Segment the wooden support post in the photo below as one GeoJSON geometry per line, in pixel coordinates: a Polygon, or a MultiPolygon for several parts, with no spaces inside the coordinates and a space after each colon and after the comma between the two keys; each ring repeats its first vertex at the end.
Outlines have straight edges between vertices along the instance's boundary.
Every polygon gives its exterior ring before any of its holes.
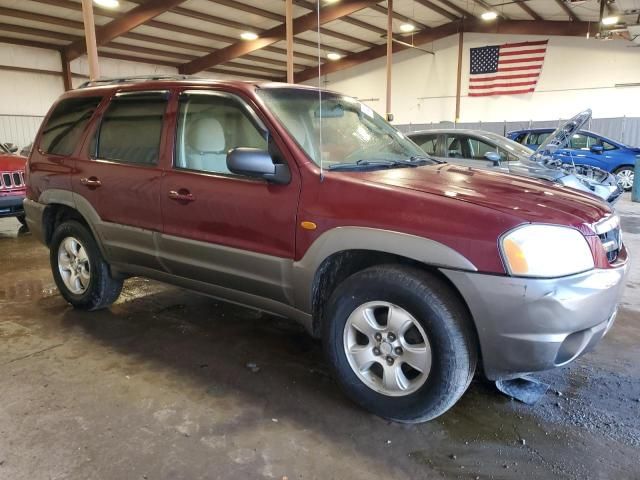
{"type": "Polygon", "coordinates": [[[286,0],[285,19],[286,25],[286,40],[287,62],[287,83],[294,83],[294,72],[293,65],[294,67],[293,50],[293,0],[286,0]]]}
{"type": "Polygon", "coordinates": [[[92,0],[82,0],[82,9],[86,44],[89,69],[89,74],[90,80],[97,80],[100,76],[97,49],[95,26],[93,12],[92,0]]]}
{"type": "Polygon", "coordinates": [[[62,76],[64,88],[65,92],[73,89],[70,63],[66,56],[64,52],[60,52],[62,69],[62,76]]]}
{"type": "Polygon", "coordinates": [[[463,49],[464,33],[462,26],[459,32],[458,64],[457,67],[457,80],[456,99],[455,120],[456,124],[460,120],[461,98],[462,67],[463,49]]]}
{"type": "Polygon", "coordinates": [[[387,0],[387,31],[386,60],[386,116],[388,121],[392,121],[391,106],[391,84],[392,78],[393,44],[393,0],[387,0]]]}

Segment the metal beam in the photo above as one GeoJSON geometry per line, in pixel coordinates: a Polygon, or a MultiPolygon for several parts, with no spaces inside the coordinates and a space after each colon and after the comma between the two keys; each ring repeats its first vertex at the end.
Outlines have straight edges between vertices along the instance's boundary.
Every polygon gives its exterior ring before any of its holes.
{"type": "Polygon", "coordinates": [[[416,0],[417,3],[451,20],[456,20],[460,18],[458,16],[445,9],[434,3],[429,0],[416,0]]]}
{"type": "MultiPolygon", "coordinates": [[[[90,80],[96,80],[100,78],[100,74],[97,50],[97,43],[94,18],[93,13],[93,4],[92,0],[82,0],[82,11],[84,28],[85,46],[85,51],[87,54],[90,80]]],[[[68,63],[71,59],[67,52],[68,48],[66,46],[63,54],[64,62],[68,63]]]]}
{"type": "MultiPolygon", "coordinates": [[[[241,41],[207,55],[184,65],[180,69],[180,73],[191,74],[196,73],[210,67],[221,64],[268,46],[285,39],[286,35],[286,26],[282,24],[264,32],[259,39],[251,41],[241,41]]],[[[373,0],[343,0],[344,1],[321,9],[319,17],[321,25],[375,4],[373,0]]],[[[318,27],[318,19],[315,13],[309,13],[295,19],[293,23],[294,34],[298,34],[318,27]]]]}
{"type": "MultiPolygon", "coordinates": [[[[345,16],[341,18],[340,17],[340,21],[351,24],[370,31],[379,35],[386,35],[386,30],[382,28],[376,26],[360,20],[349,16],[345,16]]],[[[312,11],[316,11],[316,4],[313,2],[305,0],[294,0],[295,4],[302,7],[312,11]]]]}
{"type": "MultiPolygon", "coordinates": [[[[401,14],[397,12],[392,12],[393,17],[398,20],[405,23],[410,23],[422,30],[428,30],[430,27],[415,20],[401,14]]],[[[379,5],[374,5],[370,7],[370,8],[385,16],[386,18],[387,12],[387,8],[379,5]]]]}
{"type": "MultiPolygon", "coordinates": [[[[105,25],[96,28],[96,41],[97,45],[103,45],[109,42],[115,38],[124,34],[185,1],[186,0],[149,0],[142,4],[130,10],[123,16],[116,19],[105,25]]],[[[65,55],[70,60],[77,58],[86,52],[86,45],[84,41],[79,42],[74,42],[65,48],[65,55]]]]}
{"type": "Polygon", "coordinates": [[[515,2],[518,6],[535,20],[543,20],[543,18],[536,12],[523,0],[515,0],[515,2]]]}
{"type": "MultiPolygon", "coordinates": [[[[420,32],[413,36],[413,45],[417,46],[435,41],[458,33],[462,31],[472,33],[499,34],[530,35],[586,36],[588,31],[591,36],[598,32],[598,26],[593,22],[584,22],[515,20],[501,21],[489,23],[474,19],[462,21],[451,22],[434,28],[428,31],[420,32]]],[[[386,45],[381,45],[371,49],[356,53],[334,62],[327,62],[321,65],[321,74],[323,75],[354,67],[386,55],[386,45]]],[[[318,67],[312,67],[299,72],[295,76],[296,82],[302,82],[318,76],[318,67]]],[[[394,42],[393,51],[397,52],[411,48],[411,45],[394,42]]]]}
{"type": "Polygon", "coordinates": [[[473,18],[474,16],[468,11],[462,8],[449,0],[439,0],[440,2],[449,8],[455,11],[461,16],[467,18],[473,18]]]}
{"type": "Polygon", "coordinates": [[[63,86],[65,91],[73,90],[72,79],[72,74],[70,66],[70,62],[65,58],[64,53],[60,52],[63,86]]]}
{"type": "Polygon", "coordinates": [[[576,22],[581,20],[578,17],[574,12],[567,4],[564,0],[555,0],[555,1],[564,11],[568,15],[570,20],[576,22]]]}

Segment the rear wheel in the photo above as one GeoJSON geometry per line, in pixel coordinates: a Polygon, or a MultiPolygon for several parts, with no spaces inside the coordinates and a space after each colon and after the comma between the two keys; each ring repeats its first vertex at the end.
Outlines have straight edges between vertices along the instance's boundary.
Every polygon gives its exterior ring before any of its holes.
{"type": "Polygon", "coordinates": [[[634,167],[630,166],[624,166],[615,170],[614,172],[617,181],[621,188],[625,191],[629,191],[632,189],[634,180],[634,167]]]}
{"type": "Polygon", "coordinates": [[[439,277],[415,268],[389,265],[369,268],[350,277],[338,286],[331,298],[323,326],[323,340],[326,353],[335,375],[348,396],[366,409],[380,416],[397,421],[411,423],[433,419],[448,410],[463,394],[472,379],[477,359],[475,334],[467,311],[458,295],[439,277]]]}
{"type": "Polygon", "coordinates": [[[77,221],[68,221],[59,225],[54,232],[50,246],[50,261],[55,282],[63,297],[76,308],[88,310],[95,310],[109,306],[117,299],[121,291],[123,283],[121,279],[115,279],[111,276],[108,265],[103,258],[99,249],[93,237],[86,227],[77,221]]]}

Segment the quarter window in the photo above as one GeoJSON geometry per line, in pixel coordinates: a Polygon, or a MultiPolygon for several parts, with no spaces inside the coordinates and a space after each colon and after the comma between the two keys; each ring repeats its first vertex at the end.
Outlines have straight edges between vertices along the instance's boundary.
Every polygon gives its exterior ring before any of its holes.
{"type": "Polygon", "coordinates": [[[250,114],[247,106],[234,97],[227,95],[215,94],[183,94],[180,100],[176,147],[176,167],[186,169],[214,173],[231,174],[227,167],[226,160],[227,152],[233,148],[246,147],[264,150],[268,149],[264,127],[258,125],[258,120],[250,114]]]}
{"type": "Polygon", "coordinates": [[[163,119],[167,103],[167,92],[149,92],[147,93],[124,94],[114,97],[103,117],[95,144],[97,158],[132,164],[153,165],[158,162],[163,119]]]}
{"type": "Polygon", "coordinates": [[[62,100],[54,109],[42,131],[42,135],[40,143],[40,150],[46,153],[58,155],[71,155],[80,140],[87,124],[103,97],[79,97],[62,100]]]}

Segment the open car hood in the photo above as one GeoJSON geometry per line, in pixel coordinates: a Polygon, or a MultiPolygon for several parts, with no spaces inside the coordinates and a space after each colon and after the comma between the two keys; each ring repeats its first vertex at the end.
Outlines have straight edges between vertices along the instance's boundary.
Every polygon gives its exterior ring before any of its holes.
{"type": "Polygon", "coordinates": [[[588,109],[579,113],[559,126],[538,148],[534,153],[532,158],[536,160],[542,155],[551,155],[557,150],[567,147],[573,135],[579,131],[592,117],[592,109],[588,109]]]}

